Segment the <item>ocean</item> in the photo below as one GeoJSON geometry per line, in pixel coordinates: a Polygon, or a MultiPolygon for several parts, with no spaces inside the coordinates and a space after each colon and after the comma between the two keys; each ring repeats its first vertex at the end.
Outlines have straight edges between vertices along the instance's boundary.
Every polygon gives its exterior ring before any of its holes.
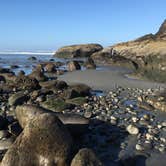
{"type": "Polygon", "coordinates": [[[65,60],[53,57],[53,53],[34,53],[23,52],[19,53],[0,53],[0,68],[11,68],[11,66],[16,65],[19,67],[11,70],[17,74],[20,70],[22,70],[27,74],[31,73],[32,70],[34,66],[41,62],[48,62],[51,60],[49,59],[54,59],[54,61],[63,61],[65,60]],[[31,57],[36,57],[37,60],[29,60],[27,59],[31,57]]]}

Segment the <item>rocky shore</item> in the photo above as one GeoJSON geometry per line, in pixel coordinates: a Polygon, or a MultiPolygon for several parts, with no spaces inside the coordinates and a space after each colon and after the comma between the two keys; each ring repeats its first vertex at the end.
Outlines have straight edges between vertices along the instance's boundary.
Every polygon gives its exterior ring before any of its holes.
{"type": "Polygon", "coordinates": [[[63,74],[68,71],[80,70],[82,65],[86,68],[96,68],[94,61],[90,59],[84,62],[74,61],[68,61],[66,71],[60,69],[64,64],[60,62],[50,62],[38,64],[33,70],[31,74],[26,75],[21,71],[17,76],[9,69],[1,68],[0,73],[0,127],[0,144],[1,166],[26,166],[33,165],[38,166],[47,165],[68,166],[66,165],[77,166],[85,166],[89,165],[94,166],[103,165],[108,166],[115,165],[145,165],[149,166],[158,165],[165,165],[166,149],[166,93],[164,89],[151,88],[147,89],[141,88],[134,88],[116,87],[106,93],[100,94],[94,93],[92,88],[82,83],[68,84],[67,82],[59,80],[59,75],[63,74]]]}
{"type": "Polygon", "coordinates": [[[32,68],[32,72],[27,72],[22,70],[15,72],[22,65],[14,64],[7,68],[1,67],[0,70],[0,154],[1,166],[103,166],[145,166],[165,166],[166,152],[166,115],[165,54],[165,48],[166,22],[164,22],[156,34],[150,34],[133,41],[119,44],[106,48],[98,44],[89,44],[66,46],[59,49],[49,61],[41,61],[36,57],[28,57],[28,61],[32,68]],[[153,80],[163,82],[162,84],[157,82],[140,80],[126,76],[134,73],[144,76],[153,80]],[[64,61],[55,61],[54,57],[60,57],[64,61]],[[101,64],[112,66],[99,66],[97,62],[101,64]]]}
{"type": "Polygon", "coordinates": [[[108,65],[108,64],[116,66],[124,66],[126,67],[134,70],[134,75],[135,75],[142,78],[164,83],[166,82],[166,64],[165,60],[166,56],[166,19],[161,25],[157,33],[153,34],[148,34],[131,41],[120,43],[104,48],[101,45],[97,44],[86,44],[66,46],[61,48],[56,51],[54,56],[57,57],[63,58],[86,57],[91,57],[96,63],[101,64],[108,65]]]}

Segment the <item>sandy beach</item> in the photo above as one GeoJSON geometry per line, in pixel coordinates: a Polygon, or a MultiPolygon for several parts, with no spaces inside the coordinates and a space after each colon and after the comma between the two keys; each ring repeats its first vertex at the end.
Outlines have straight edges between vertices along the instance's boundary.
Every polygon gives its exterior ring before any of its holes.
{"type": "Polygon", "coordinates": [[[148,81],[143,80],[139,80],[135,78],[130,77],[126,76],[132,72],[128,69],[116,67],[109,67],[109,68],[102,70],[88,70],[80,71],[68,72],[60,77],[58,78],[61,80],[63,80],[69,83],[83,83],[88,85],[92,88],[98,90],[108,91],[114,89],[118,86],[120,86],[126,88],[139,88],[143,89],[154,88],[162,88],[166,87],[166,85],[164,84],[148,81]]]}

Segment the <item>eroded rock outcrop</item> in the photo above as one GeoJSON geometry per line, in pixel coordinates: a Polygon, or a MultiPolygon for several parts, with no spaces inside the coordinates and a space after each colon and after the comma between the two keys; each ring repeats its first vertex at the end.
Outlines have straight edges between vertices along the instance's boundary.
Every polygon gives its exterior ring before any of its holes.
{"type": "Polygon", "coordinates": [[[123,62],[132,62],[140,74],[156,81],[166,82],[166,78],[166,73],[166,60],[165,62],[166,54],[166,22],[165,20],[159,29],[159,31],[155,34],[149,34],[132,41],[117,44],[107,48],[103,49],[103,50],[93,54],[92,56],[94,60],[103,61],[106,63],[110,61],[116,62],[116,58],[117,62],[122,62],[121,64],[125,64],[123,62]],[[118,60],[117,58],[121,58],[118,60]]]}
{"type": "Polygon", "coordinates": [[[58,50],[55,54],[54,56],[61,58],[69,58],[84,57],[88,57],[94,53],[98,51],[102,50],[103,47],[101,45],[97,44],[82,44],[80,45],[76,45],[66,46],[59,49],[58,50]]]}

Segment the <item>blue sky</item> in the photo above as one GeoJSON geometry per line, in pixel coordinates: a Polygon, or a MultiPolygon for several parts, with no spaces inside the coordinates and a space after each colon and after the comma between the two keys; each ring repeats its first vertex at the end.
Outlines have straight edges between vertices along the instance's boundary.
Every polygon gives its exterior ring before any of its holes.
{"type": "Polygon", "coordinates": [[[99,43],[105,46],[111,45],[118,42],[130,40],[151,32],[155,33],[166,17],[166,0],[0,0],[0,51],[9,50],[18,50],[22,51],[35,50],[54,50],[61,46],[66,45],[84,43],[99,43]]]}

